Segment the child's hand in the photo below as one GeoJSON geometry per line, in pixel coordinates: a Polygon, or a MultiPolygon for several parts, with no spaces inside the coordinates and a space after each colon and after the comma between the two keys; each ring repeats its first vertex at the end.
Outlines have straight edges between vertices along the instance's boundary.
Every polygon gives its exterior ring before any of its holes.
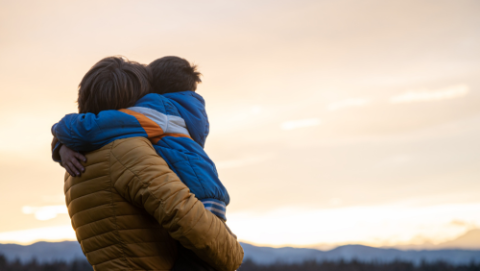
{"type": "Polygon", "coordinates": [[[80,176],[81,172],[84,172],[85,170],[81,163],[82,162],[86,162],[86,157],[83,155],[70,149],[64,145],[62,145],[59,151],[60,159],[61,157],[62,164],[69,174],[74,177],[76,176],[80,176]]]}

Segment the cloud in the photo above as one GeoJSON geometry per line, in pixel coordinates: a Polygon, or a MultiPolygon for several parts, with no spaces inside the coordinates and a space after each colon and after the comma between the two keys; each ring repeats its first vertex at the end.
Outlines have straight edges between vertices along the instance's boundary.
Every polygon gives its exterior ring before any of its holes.
{"type": "Polygon", "coordinates": [[[271,155],[264,155],[262,156],[258,156],[240,159],[221,161],[216,163],[216,167],[219,169],[223,169],[236,168],[250,165],[262,162],[267,160],[271,158],[273,156],[271,155]]]}
{"type": "Polygon", "coordinates": [[[4,232],[0,232],[0,242],[4,243],[8,243],[12,242],[14,243],[25,244],[25,245],[33,243],[37,241],[55,241],[72,240],[76,240],[75,233],[71,225],[66,225],[64,226],[58,226],[41,228],[37,228],[24,230],[4,232]]]}
{"type": "Polygon", "coordinates": [[[306,119],[283,122],[280,127],[284,130],[289,130],[307,127],[316,126],[321,124],[321,121],[317,118],[309,118],[311,119],[306,119]]]}
{"type": "Polygon", "coordinates": [[[463,227],[468,225],[468,223],[464,221],[458,220],[452,220],[450,223],[451,225],[463,227]]]}
{"type": "Polygon", "coordinates": [[[465,96],[469,91],[469,86],[464,84],[460,85],[456,85],[445,88],[432,91],[427,89],[422,89],[410,91],[390,98],[390,103],[399,103],[420,102],[424,102],[440,100],[457,98],[465,96]]]}
{"type": "Polygon", "coordinates": [[[21,211],[25,214],[34,214],[35,218],[38,220],[44,221],[45,220],[49,220],[55,218],[59,214],[67,214],[68,212],[67,207],[64,205],[53,205],[49,206],[36,207],[28,206],[24,206],[21,211]]]}
{"type": "Polygon", "coordinates": [[[333,111],[350,107],[360,107],[368,105],[370,103],[370,99],[364,98],[353,98],[344,100],[338,102],[330,103],[327,107],[328,110],[333,111]]]}
{"type": "Polygon", "coordinates": [[[342,202],[342,199],[338,198],[332,198],[328,201],[329,205],[333,206],[337,206],[342,204],[343,200],[342,202]]]}
{"type": "Polygon", "coordinates": [[[465,232],[465,228],[451,223],[452,220],[467,221],[474,226],[480,223],[480,219],[477,214],[480,210],[480,203],[435,205],[429,206],[417,206],[405,203],[371,206],[353,206],[312,209],[297,207],[286,208],[268,212],[241,212],[229,214],[229,225],[241,240],[252,243],[279,246],[287,245],[300,246],[306,246],[320,243],[325,244],[340,244],[355,243],[374,246],[391,246],[422,243],[421,239],[414,240],[417,236],[422,236],[422,240],[429,240],[435,244],[456,238],[465,232]],[[302,229],[297,231],[299,221],[302,221],[302,229]]]}

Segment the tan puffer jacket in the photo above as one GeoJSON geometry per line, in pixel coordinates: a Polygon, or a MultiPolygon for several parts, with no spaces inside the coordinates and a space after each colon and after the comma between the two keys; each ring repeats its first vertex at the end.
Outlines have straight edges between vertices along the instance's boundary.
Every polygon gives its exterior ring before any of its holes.
{"type": "Polygon", "coordinates": [[[148,139],[138,137],[117,140],[96,151],[86,154],[87,160],[84,173],[79,177],[71,177],[67,172],[64,186],[69,215],[82,249],[88,260],[95,270],[171,270],[176,258],[176,239],[185,247],[192,250],[202,259],[219,271],[237,269],[243,260],[243,250],[234,235],[230,233],[223,222],[204,208],[202,204],[169,168],[165,161],[157,155],[148,139]]]}

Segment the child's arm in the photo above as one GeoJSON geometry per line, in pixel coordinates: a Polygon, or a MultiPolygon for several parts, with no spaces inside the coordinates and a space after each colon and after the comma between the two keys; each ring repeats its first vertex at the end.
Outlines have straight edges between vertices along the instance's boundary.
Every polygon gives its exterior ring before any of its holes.
{"type": "Polygon", "coordinates": [[[67,115],[58,123],[52,127],[52,133],[62,144],[75,151],[83,151],[88,152],[99,148],[117,139],[131,137],[148,137],[153,134],[158,136],[162,134],[163,130],[159,127],[145,127],[144,123],[140,124],[136,117],[116,110],[101,111],[98,115],[92,113],[78,114],[71,114],[67,115]],[[149,131],[148,135],[146,130],[149,131]]]}

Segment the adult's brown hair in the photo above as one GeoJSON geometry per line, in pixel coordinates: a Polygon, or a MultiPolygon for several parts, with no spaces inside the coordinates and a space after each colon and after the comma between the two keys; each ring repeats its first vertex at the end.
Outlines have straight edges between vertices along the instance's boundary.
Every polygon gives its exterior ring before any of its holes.
{"type": "Polygon", "coordinates": [[[161,94],[191,90],[192,91],[196,91],[197,84],[201,82],[201,73],[197,71],[196,65],[192,65],[186,60],[182,58],[174,56],[167,56],[158,59],[149,64],[148,67],[152,77],[151,83],[152,85],[152,92],[161,94]]]}
{"type": "Polygon", "coordinates": [[[79,113],[86,113],[88,112],[98,114],[101,110],[119,109],[129,107],[134,105],[136,101],[145,95],[150,92],[149,74],[145,66],[139,63],[131,61],[123,57],[116,56],[104,58],[95,64],[85,75],[79,85],[78,100],[78,105],[79,113]]]}

